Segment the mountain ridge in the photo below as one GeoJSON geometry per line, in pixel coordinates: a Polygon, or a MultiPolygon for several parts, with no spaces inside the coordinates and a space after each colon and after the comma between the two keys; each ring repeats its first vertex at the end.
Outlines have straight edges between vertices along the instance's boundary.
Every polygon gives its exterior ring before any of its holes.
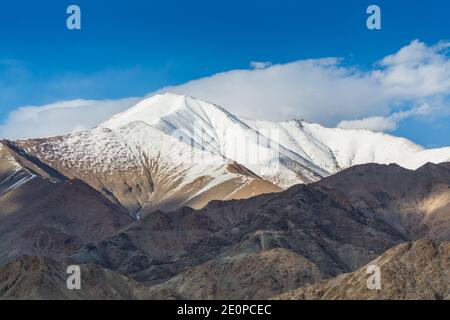
{"type": "Polygon", "coordinates": [[[331,129],[303,121],[272,122],[244,119],[230,113],[222,107],[187,96],[168,94],[162,94],[144,99],[128,110],[118,114],[91,130],[48,138],[6,142],[27,157],[31,157],[69,179],[81,179],[115,203],[124,207],[137,217],[153,210],[170,211],[182,206],[200,208],[213,200],[243,199],[266,193],[277,192],[299,183],[312,183],[351,166],[370,162],[385,163],[396,163],[413,169],[429,161],[436,162],[450,161],[450,148],[425,149],[405,139],[363,130],[331,129]]]}

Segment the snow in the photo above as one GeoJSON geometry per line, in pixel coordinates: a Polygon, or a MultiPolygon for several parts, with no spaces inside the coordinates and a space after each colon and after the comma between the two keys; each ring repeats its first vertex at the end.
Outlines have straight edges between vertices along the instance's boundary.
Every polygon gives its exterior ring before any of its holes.
{"type": "MultiPolygon", "coordinates": [[[[36,177],[36,176],[27,169],[21,166],[19,162],[12,156],[6,152],[5,158],[8,164],[7,170],[5,173],[8,175],[0,181],[0,196],[6,194],[6,193],[17,189],[22,186],[36,177]]],[[[2,145],[0,142],[0,151],[2,151],[2,145]]]]}
{"type": "Polygon", "coordinates": [[[22,186],[36,177],[35,175],[30,173],[27,171],[28,175],[22,176],[20,175],[21,171],[22,170],[17,170],[7,179],[0,182],[0,187],[6,184],[7,180],[13,180],[13,183],[6,188],[4,189],[0,192],[0,196],[6,194],[6,193],[14,190],[17,189],[22,186]],[[13,178],[16,178],[17,176],[18,180],[14,180],[13,178]]]}
{"type": "Polygon", "coordinates": [[[450,148],[433,149],[427,150],[413,143],[409,140],[367,130],[348,130],[337,128],[326,128],[319,125],[296,120],[281,122],[262,121],[240,118],[231,114],[222,107],[188,96],[169,94],[155,95],[140,102],[135,106],[103,123],[100,127],[115,130],[137,121],[142,122],[164,134],[171,136],[198,150],[205,150],[215,155],[236,161],[256,174],[285,188],[298,183],[308,183],[353,165],[373,162],[386,164],[397,163],[407,168],[415,169],[427,162],[441,162],[450,160],[450,148]]]}
{"type": "Polygon", "coordinates": [[[353,165],[373,162],[386,164],[395,163],[414,170],[427,162],[439,162],[450,161],[450,148],[425,149],[405,139],[366,130],[348,130],[337,128],[328,128],[315,124],[296,120],[280,122],[261,121],[241,118],[230,113],[220,106],[184,95],[162,94],[145,99],[126,111],[116,115],[93,130],[43,140],[38,144],[34,144],[31,151],[50,164],[56,162],[68,168],[74,168],[86,174],[98,172],[106,174],[133,169],[144,170],[144,166],[157,166],[156,177],[177,182],[177,186],[166,193],[166,198],[200,177],[209,177],[205,186],[191,198],[227,180],[242,176],[227,169],[228,163],[237,162],[258,175],[284,188],[300,183],[309,183],[353,165]]]}
{"type": "Polygon", "coordinates": [[[450,148],[426,149],[406,139],[368,130],[349,130],[337,128],[326,128],[319,125],[305,122],[303,125],[305,130],[314,136],[321,142],[328,146],[336,159],[340,169],[346,168],[355,165],[367,163],[375,163],[386,164],[395,163],[409,169],[416,169],[424,164],[428,162],[438,163],[443,162],[450,161],[450,148]]]}
{"type": "Polygon", "coordinates": [[[201,190],[206,190],[221,183],[240,176],[227,170],[228,161],[221,156],[198,148],[194,148],[174,137],[140,120],[136,120],[113,129],[101,127],[60,137],[47,139],[31,144],[28,151],[36,155],[43,161],[51,165],[64,167],[77,175],[102,177],[120,172],[127,173],[132,169],[136,172],[141,172],[144,176],[144,170],[152,170],[152,180],[157,181],[164,181],[157,185],[171,183],[173,187],[165,193],[164,197],[168,198],[200,177],[205,177],[207,185],[201,190]]]}
{"type": "Polygon", "coordinates": [[[98,127],[117,130],[126,125],[135,122],[142,122],[163,133],[182,141],[195,149],[217,155],[223,159],[230,159],[246,167],[256,174],[284,187],[288,187],[298,182],[310,182],[328,174],[328,170],[319,167],[302,153],[298,153],[280,144],[277,139],[271,136],[278,133],[274,130],[260,130],[252,127],[243,120],[231,114],[219,106],[190,97],[170,94],[165,94],[152,97],[142,101],[132,108],[102,124],[98,127]]]}

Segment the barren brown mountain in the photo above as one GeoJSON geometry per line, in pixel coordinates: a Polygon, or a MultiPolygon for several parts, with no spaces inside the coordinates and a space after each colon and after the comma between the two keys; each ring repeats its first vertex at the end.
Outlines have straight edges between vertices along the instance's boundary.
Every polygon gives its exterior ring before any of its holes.
{"type": "Polygon", "coordinates": [[[417,240],[419,241],[403,243],[389,250],[381,256],[369,263],[371,265],[377,265],[381,271],[381,289],[368,289],[367,284],[368,275],[366,266],[361,268],[354,272],[340,275],[328,281],[307,286],[275,297],[277,299],[367,299],[450,299],[450,242],[435,243],[430,240],[417,240]]]}
{"type": "Polygon", "coordinates": [[[67,275],[66,270],[67,264],[56,261],[46,257],[24,256],[0,267],[0,295],[1,299],[38,299],[53,300],[68,299],[72,300],[85,299],[133,299],[139,290],[140,285],[133,280],[111,271],[92,265],[85,265],[81,266],[81,274],[83,275],[81,285],[81,290],[69,290],[66,285],[67,275]]]}
{"type": "MultiPolygon", "coordinates": [[[[448,195],[447,164],[424,166],[416,171],[406,170],[397,166],[375,165],[370,164],[349,169],[311,186],[298,185],[280,193],[260,196],[247,200],[220,202],[215,201],[198,211],[186,208],[167,214],[156,212],[148,215],[116,236],[97,245],[86,247],[72,257],[77,261],[85,263],[96,263],[155,285],[152,289],[159,293],[162,289],[185,298],[266,298],[281,293],[297,283],[311,283],[357,269],[395,245],[421,236],[409,232],[407,219],[398,219],[404,212],[402,202],[417,203],[417,199],[432,199],[435,191],[440,195],[448,195]],[[383,189],[385,182],[391,183],[383,189]],[[357,178],[366,176],[367,180],[357,178]],[[410,186],[412,180],[417,183],[410,186]]],[[[411,208],[410,214],[421,215],[420,206],[411,208]]],[[[442,232],[439,239],[446,236],[442,232]]]]}
{"type": "Polygon", "coordinates": [[[137,280],[146,282],[175,292],[182,297],[195,298],[205,297],[230,299],[237,296],[244,298],[267,298],[300,284],[310,283],[324,277],[329,277],[356,269],[393,246],[408,239],[380,219],[372,218],[351,207],[347,202],[329,195],[313,187],[299,185],[281,193],[261,196],[246,200],[219,202],[213,202],[198,211],[188,208],[183,208],[168,214],[157,212],[147,215],[115,236],[96,245],[86,246],[71,258],[78,263],[98,264],[130,276],[137,280]],[[229,281],[234,277],[243,281],[229,281]]]}
{"type": "Polygon", "coordinates": [[[58,172],[26,154],[22,155],[7,145],[1,145],[0,151],[3,155],[0,162],[0,179],[3,191],[0,197],[0,263],[13,259],[24,254],[33,255],[41,255],[61,259],[73,253],[84,244],[96,242],[114,234],[119,230],[134,221],[127,211],[109,201],[101,194],[80,180],[69,180],[58,172]]]}
{"type": "Polygon", "coordinates": [[[366,212],[374,214],[384,220],[411,239],[418,239],[426,236],[435,239],[450,240],[450,163],[434,164],[429,163],[415,170],[408,170],[394,164],[388,165],[371,164],[355,166],[320,181],[315,184],[332,192],[340,193],[347,197],[354,207],[366,212]]]}

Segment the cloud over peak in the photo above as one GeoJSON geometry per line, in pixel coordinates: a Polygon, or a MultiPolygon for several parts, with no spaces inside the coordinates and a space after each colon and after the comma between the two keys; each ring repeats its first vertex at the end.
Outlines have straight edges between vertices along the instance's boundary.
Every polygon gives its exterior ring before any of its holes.
{"type": "MultiPolygon", "coordinates": [[[[441,42],[431,47],[415,39],[408,45],[376,62],[371,70],[363,70],[357,66],[348,66],[339,58],[310,59],[281,64],[253,61],[248,70],[233,70],[190,81],[181,85],[162,88],[155,93],[170,92],[189,95],[219,104],[226,108],[231,112],[244,117],[277,121],[295,118],[301,118],[328,126],[339,126],[343,128],[364,128],[379,131],[394,131],[399,122],[410,117],[434,117],[450,114],[450,75],[449,42],[441,42]]],[[[26,106],[12,112],[5,123],[0,126],[0,136],[10,138],[44,136],[67,133],[80,128],[90,128],[107,119],[114,114],[128,108],[138,100],[136,98],[113,100],[77,100],[62,102],[44,106],[26,106]]]]}

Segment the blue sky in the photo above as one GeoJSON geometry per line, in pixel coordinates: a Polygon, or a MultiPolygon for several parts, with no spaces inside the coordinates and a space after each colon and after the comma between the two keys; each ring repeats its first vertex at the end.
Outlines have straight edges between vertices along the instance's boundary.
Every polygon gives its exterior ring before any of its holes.
{"type": "MultiPolygon", "coordinates": [[[[311,58],[342,57],[344,65],[357,66],[362,70],[370,70],[376,62],[410,44],[412,40],[418,39],[430,46],[450,38],[450,2],[442,0],[426,1],[391,0],[387,1],[346,0],[338,1],[234,1],[206,1],[202,0],[176,1],[171,0],[157,1],[129,0],[125,1],[89,0],[57,1],[48,0],[32,1],[15,0],[0,5],[0,122],[6,121],[10,112],[23,105],[42,105],[67,99],[114,99],[133,96],[140,97],[166,86],[173,86],[228,70],[248,69],[250,61],[269,61],[273,64],[282,64],[311,58]],[[65,25],[66,9],[69,4],[78,4],[82,11],[82,31],[68,31],[65,25]],[[369,4],[378,4],[382,10],[382,31],[369,31],[366,27],[366,9],[369,4]]],[[[407,137],[424,146],[437,146],[450,145],[450,118],[448,114],[432,118],[407,117],[391,133],[407,137]]]]}

